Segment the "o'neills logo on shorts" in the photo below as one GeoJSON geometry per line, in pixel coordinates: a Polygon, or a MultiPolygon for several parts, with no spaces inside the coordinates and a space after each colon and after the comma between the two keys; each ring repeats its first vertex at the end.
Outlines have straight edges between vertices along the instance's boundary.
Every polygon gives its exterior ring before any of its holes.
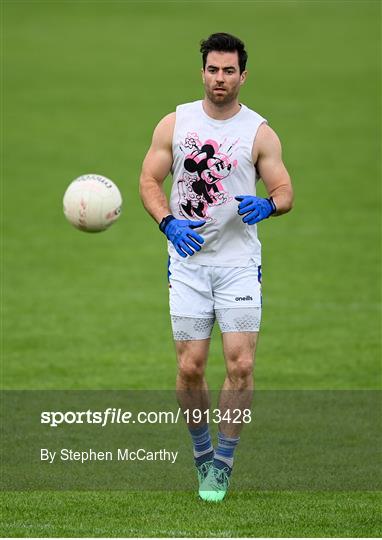
{"type": "Polygon", "coordinates": [[[235,298],[235,301],[249,301],[253,300],[252,296],[248,295],[244,297],[239,296],[235,298]]]}

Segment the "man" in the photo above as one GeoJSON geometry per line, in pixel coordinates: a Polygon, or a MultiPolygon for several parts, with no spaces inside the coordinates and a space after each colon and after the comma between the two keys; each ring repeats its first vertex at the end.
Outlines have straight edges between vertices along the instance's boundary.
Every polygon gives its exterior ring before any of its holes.
{"type": "Polygon", "coordinates": [[[238,101],[239,91],[247,76],[246,66],[247,54],[242,41],[229,34],[218,33],[201,42],[203,64],[202,73],[205,95],[203,100],[178,106],[176,111],[164,117],[155,128],[151,146],[144,160],[140,181],[140,191],[143,204],[168,239],[169,260],[170,312],[178,364],[177,397],[184,414],[193,442],[195,463],[198,473],[200,498],[220,502],[226,494],[233,465],[233,457],[243,422],[251,405],[253,389],[253,364],[261,316],[261,246],[257,236],[257,225],[261,220],[288,212],[292,206],[293,194],[290,178],[282,160],[280,141],[265,119],[238,101]],[[218,444],[214,451],[209,431],[209,399],[207,383],[204,377],[211,332],[216,317],[220,326],[226,367],[226,375],[219,401],[220,416],[218,444]],[[162,185],[170,170],[173,178],[172,192],[168,204],[162,185]],[[260,177],[264,183],[270,198],[256,197],[256,182],[260,177]],[[240,412],[240,422],[233,422],[233,410],[240,412]]]}

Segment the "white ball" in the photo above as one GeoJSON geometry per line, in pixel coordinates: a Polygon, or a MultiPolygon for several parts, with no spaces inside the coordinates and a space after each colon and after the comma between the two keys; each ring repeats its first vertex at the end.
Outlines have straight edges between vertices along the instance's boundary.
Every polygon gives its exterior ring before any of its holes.
{"type": "Polygon", "coordinates": [[[103,176],[95,174],[86,174],[75,179],[68,187],[64,195],[63,201],[64,213],[68,221],[78,229],[89,232],[99,232],[106,229],[119,218],[121,212],[122,198],[118,187],[109,179],[103,176]]]}

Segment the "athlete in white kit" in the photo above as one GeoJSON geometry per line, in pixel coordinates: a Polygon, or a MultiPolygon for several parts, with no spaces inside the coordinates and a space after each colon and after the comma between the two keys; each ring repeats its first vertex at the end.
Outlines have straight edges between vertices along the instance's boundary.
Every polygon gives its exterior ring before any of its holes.
{"type": "Polygon", "coordinates": [[[253,391],[253,365],[261,317],[261,246],[257,234],[257,223],[266,218],[287,213],[292,207],[293,193],[289,175],[282,161],[280,140],[263,117],[238,101],[239,91],[247,76],[246,66],[247,56],[243,42],[230,34],[216,33],[200,44],[203,62],[202,75],[205,92],[204,99],[178,106],[174,112],[164,117],[155,128],[151,146],[144,160],[140,181],[140,191],[143,204],[168,239],[170,311],[178,364],[177,396],[190,431],[199,481],[199,495],[203,500],[220,501],[226,494],[233,465],[233,456],[242,426],[249,414],[253,391]],[[217,447],[213,448],[209,430],[209,397],[207,384],[204,376],[211,334],[215,318],[220,326],[226,369],[226,376],[219,399],[220,420],[217,447]],[[173,180],[170,202],[168,203],[162,184],[171,171],[173,180]],[[256,197],[256,183],[261,177],[270,198],[256,197]]]}

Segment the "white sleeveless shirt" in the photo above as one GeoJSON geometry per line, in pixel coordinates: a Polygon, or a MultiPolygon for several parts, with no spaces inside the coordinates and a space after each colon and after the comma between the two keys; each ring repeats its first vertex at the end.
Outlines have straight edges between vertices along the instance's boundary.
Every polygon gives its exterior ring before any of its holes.
{"type": "Polygon", "coordinates": [[[239,202],[234,197],[238,195],[255,195],[258,176],[252,157],[252,149],[259,126],[267,120],[244,105],[237,114],[227,120],[217,120],[210,117],[204,112],[201,100],[177,106],[172,146],[173,158],[172,173],[173,181],[170,199],[170,211],[177,219],[206,220],[206,224],[194,230],[205,239],[201,250],[183,260],[169,241],[168,248],[171,257],[195,264],[231,267],[247,266],[251,261],[261,265],[261,245],[257,235],[257,226],[244,224],[237,212],[239,202]]]}

